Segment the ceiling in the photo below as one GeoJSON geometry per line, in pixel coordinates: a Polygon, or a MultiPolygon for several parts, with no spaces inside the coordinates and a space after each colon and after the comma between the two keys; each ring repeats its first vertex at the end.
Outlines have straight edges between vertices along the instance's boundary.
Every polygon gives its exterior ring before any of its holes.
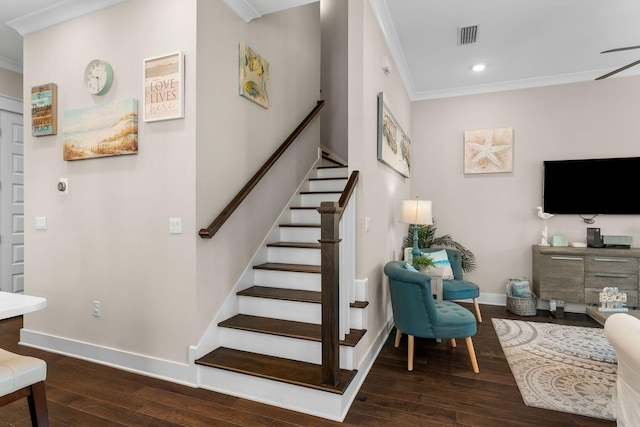
{"type": "MultiPolygon", "coordinates": [[[[401,77],[412,100],[426,99],[590,80],[640,58],[640,49],[603,54],[599,53],[608,49],[640,45],[640,2],[636,0],[518,0],[369,0],[377,20],[382,28],[396,66],[390,70],[401,77]],[[476,43],[462,45],[458,43],[459,27],[478,26],[476,43]],[[475,63],[485,63],[485,71],[477,73],[470,70],[475,63]]],[[[0,10],[0,67],[16,70],[22,69],[22,43],[20,34],[4,23],[9,22],[23,34],[53,24],[45,22],[52,11],[65,11],[73,17],[125,0],[3,0],[0,10]]],[[[223,0],[247,22],[273,12],[317,0],[223,0]]],[[[640,74],[640,64],[615,76],[640,74]]],[[[61,12],[57,22],[69,19],[61,12]]]]}

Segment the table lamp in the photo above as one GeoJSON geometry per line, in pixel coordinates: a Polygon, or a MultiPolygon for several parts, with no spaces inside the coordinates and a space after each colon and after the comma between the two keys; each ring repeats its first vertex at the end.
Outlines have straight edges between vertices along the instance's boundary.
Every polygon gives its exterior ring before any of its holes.
{"type": "Polygon", "coordinates": [[[416,199],[403,200],[402,202],[401,223],[414,224],[414,229],[413,233],[414,243],[412,252],[412,256],[415,257],[419,256],[421,252],[418,247],[418,225],[429,225],[433,224],[432,217],[432,201],[420,200],[416,197],[416,199]]]}

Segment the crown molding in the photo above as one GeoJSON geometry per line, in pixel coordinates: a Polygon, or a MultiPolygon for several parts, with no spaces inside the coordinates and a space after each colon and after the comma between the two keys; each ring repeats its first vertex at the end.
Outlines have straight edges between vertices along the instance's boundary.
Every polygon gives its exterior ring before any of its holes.
{"type": "Polygon", "coordinates": [[[410,72],[403,49],[389,13],[386,0],[369,0],[370,5],[374,14],[395,64],[397,70],[408,94],[410,98],[415,94],[415,85],[410,72]]]}
{"type": "MultiPolygon", "coordinates": [[[[505,91],[557,85],[594,81],[596,76],[606,73],[608,69],[584,72],[564,74],[537,78],[515,80],[488,84],[428,91],[416,92],[410,95],[411,101],[418,101],[480,94],[505,91]]],[[[610,77],[610,79],[640,74],[640,70],[631,72],[627,72],[623,74],[610,77]]]]}
{"type": "Polygon", "coordinates": [[[224,3],[230,8],[243,20],[248,23],[254,19],[262,17],[262,15],[253,7],[249,1],[245,0],[224,0],[224,3]]]}
{"type": "Polygon", "coordinates": [[[18,32],[22,36],[66,21],[104,9],[127,0],[65,0],[51,6],[12,20],[5,23],[18,32]]]}
{"type": "Polygon", "coordinates": [[[6,69],[17,73],[22,74],[23,72],[23,64],[20,62],[4,57],[0,56],[0,68],[6,69]]]}

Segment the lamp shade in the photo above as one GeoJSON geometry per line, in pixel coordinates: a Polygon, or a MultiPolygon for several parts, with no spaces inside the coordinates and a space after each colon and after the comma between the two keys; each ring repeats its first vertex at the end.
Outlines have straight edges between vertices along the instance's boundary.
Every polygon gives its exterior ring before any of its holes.
{"type": "Polygon", "coordinates": [[[433,224],[432,217],[432,201],[421,200],[417,199],[403,200],[402,202],[401,223],[414,224],[429,225],[433,224]]]}

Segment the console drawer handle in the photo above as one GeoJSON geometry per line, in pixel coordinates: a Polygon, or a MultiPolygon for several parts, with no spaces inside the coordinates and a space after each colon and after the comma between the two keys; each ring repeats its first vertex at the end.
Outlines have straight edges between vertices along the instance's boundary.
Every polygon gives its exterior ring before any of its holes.
{"type": "Polygon", "coordinates": [[[609,262],[618,262],[625,263],[629,261],[626,259],[617,259],[599,258],[594,258],[594,261],[609,262]]]}
{"type": "Polygon", "coordinates": [[[594,276],[597,277],[619,278],[628,278],[629,276],[624,274],[620,274],[610,273],[609,274],[603,273],[595,273],[594,276]]]}
{"type": "Polygon", "coordinates": [[[580,257],[574,257],[556,256],[551,256],[551,259],[556,260],[562,260],[577,261],[581,261],[584,259],[580,257]]]}

